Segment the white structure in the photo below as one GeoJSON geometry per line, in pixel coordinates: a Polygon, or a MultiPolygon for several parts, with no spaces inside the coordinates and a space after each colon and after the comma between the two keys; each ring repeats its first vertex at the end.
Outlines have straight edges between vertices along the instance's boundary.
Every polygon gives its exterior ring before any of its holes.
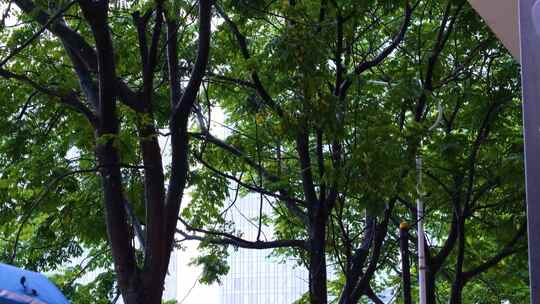
{"type": "MultiPolygon", "coordinates": [[[[230,271],[222,281],[222,285],[219,289],[219,304],[290,304],[297,300],[308,291],[308,274],[304,266],[298,266],[296,262],[291,260],[284,262],[278,258],[271,256],[272,250],[237,249],[230,251],[229,261],[230,271]]],[[[244,198],[240,198],[236,204],[229,209],[227,218],[234,221],[236,229],[242,231],[245,239],[256,241],[258,232],[258,220],[260,209],[260,199],[258,195],[250,195],[244,198]]],[[[260,240],[264,241],[272,238],[272,229],[262,229],[260,240]]],[[[272,209],[265,200],[263,206],[263,213],[268,215],[272,213],[272,209]]]]}
{"type": "Polygon", "coordinates": [[[470,4],[477,10],[496,35],[515,58],[519,60],[520,56],[519,22],[518,21],[518,0],[469,0],[470,4]]]}
{"type": "MultiPolygon", "coordinates": [[[[297,300],[308,291],[308,275],[305,269],[294,261],[284,261],[279,258],[271,257],[272,250],[236,249],[230,248],[228,261],[230,268],[229,274],[222,278],[222,285],[215,284],[211,286],[202,285],[197,282],[200,277],[201,269],[188,264],[193,257],[197,256],[197,243],[193,242],[188,245],[187,250],[178,254],[180,263],[178,269],[178,284],[177,301],[181,304],[196,304],[205,303],[228,304],[290,304],[297,300]]],[[[250,240],[256,240],[258,232],[258,220],[260,204],[258,195],[250,195],[240,199],[227,210],[226,219],[234,221],[237,230],[242,231],[243,237],[250,240]]],[[[262,230],[261,241],[272,238],[272,230],[267,228],[262,230]]],[[[273,211],[266,201],[263,206],[263,212],[268,215],[273,211]]]]}
{"type": "Polygon", "coordinates": [[[308,290],[307,277],[307,273],[300,268],[296,268],[290,263],[279,263],[267,256],[272,252],[268,250],[259,251],[242,249],[232,253],[229,259],[229,264],[231,268],[229,274],[223,279],[223,283],[219,290],[219,304],[290,304],[299,299],[308,290]]]}

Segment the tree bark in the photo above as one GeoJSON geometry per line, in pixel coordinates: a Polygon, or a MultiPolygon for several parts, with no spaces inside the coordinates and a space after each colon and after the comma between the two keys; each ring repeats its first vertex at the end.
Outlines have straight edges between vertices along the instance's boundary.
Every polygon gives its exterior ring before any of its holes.
{"type": "MultiPolygon", "coordinates": [[[[170,97],[172,112],[169,126],[171,134],[171,151],[172,155],[171,166],[171,175],[165,199],[165,207],[163,218],[165,233],[164,237],[167,247],[165,251],[164,266],[161,270],[161,275],[164,280],[171,254],[180,208],[189,170],[189,145],[188,122],[201,84],[206,71],[210,53],[212,6],[213,0],[199,0],[199,21],[197,57],[188,83],[181,98],[178,80],[178,51],[176,46],[169,42],[167,52],[170,88],[170,97]]],[[[168,37],[177,40],[177,31],[174,27],[174,21],[168,21],[168,37]]]]}
{"type": "Polygon", "coordinates": [[[118,280],[118,285],[126,304],[153,303],[160,303],[162,289],[148,289],[142,284],[140,272],[137,266],[134,247],[131,242],[131,235],[124,206],[124,202],[119,153],[114,143],[119,134],[119,122],[116,105],[117,95],[115,83],[116,79],[113,45],[107,23],[108,13],[108,1],[97,1],[86,0],[79,2],[85,18],[89,22],[96,43],[98,72],[98,116],[96,156],[99,164],[104,195],[105,211],[107,231],[118,280]]]}
{"type": "Polygon", "coordinates": [[[309,268],[309,281],[310,303],[315,304],[327,304],[327,274],[325,246],[326,244],[326,225],[327,217],[325,208],[316,208],[311,217],[311,224],[309,268]]]}
{"type": "Polygon", "coordinates": [[[355,250],[354,254],[347,259],[347,270],[345,274],[345,283],[338,303],[343,304],[352,303],[352,296],[356,285],[363,273],[363,269],[370,250],[374,241],[377,226],[376,218],[372,216],[366,210],[366,225],[363,242],[359,248],[355,250]]]}
{"type": "Polygon", "coordinates": [[[411,285],[410,267],[409,248],[409,241],[408,228],[409,228],[407,223],[404,222],[400,224],[400,245],[402,268],[402,276],[403,298],[403,304],[412,304],[411,285]]]}
{"type": "Polygon", "coordinates": [[[436,297],[436,284],[435,286],[436,280],[436,274],[431,267],[428,267],[427,271],[426,272],[426,288],[427,300],[427,304],[437,304],[436,297]]]}
{"type": "Polygon", "coordinates": [[[462,291],[464,283],[463,272],[463,268],[465,257],[465,219],[463,214],[459,216],[458,232],[458,249],[457,258],[455,266],[455,275],[451,290],[451,294],[449,304],[462,304],[462,291]]]}

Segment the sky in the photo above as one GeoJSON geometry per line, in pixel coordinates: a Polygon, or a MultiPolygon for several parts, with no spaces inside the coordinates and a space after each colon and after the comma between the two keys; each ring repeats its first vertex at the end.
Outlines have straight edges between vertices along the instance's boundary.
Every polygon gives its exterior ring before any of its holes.
{"type": "Polygon", "coordinates": [[[201,267],[188,265],[190,260],[197,255],[197,243],[192,242],[187,245],[187,250],[178,252],[177,253],[176,261],[178,262],[176,286],[177,289],[176,298],[179,304],[219,303],[219,285],[215,284],[210,286],[199,283],[198,280],[202,272],[201,267]]]}
{"type": "MultiPolygon", "coordinates": [[[[174,293],[179,304],[219,303],[219,284],[214,284],[210,286],[202,284],[198,282],[202,272],[202,268],[194,265],[189,265],[190,261],[198,255],[197,242],[193,241],[187,241],[182,244],[184,250],[177,250],[174,254],[174,261],[176,267],[169,268],[175,268],[176,280],[170,279],[166,282],[165,291],[166,297],[168,292],[174,293]]],[[[224,113],[217,107],[212,110],[212,116],[211,131],[214,136],[221,138],[225,138],[229,132],[222,126],[225,119],[224,113]]],[[[162,149],[164,165],[170,163],[169,144],[168,138],[160,136],[159,141],[162,149]]],[[[190,202],[189,188],[184,197],[183,208],[190,202]]]]}

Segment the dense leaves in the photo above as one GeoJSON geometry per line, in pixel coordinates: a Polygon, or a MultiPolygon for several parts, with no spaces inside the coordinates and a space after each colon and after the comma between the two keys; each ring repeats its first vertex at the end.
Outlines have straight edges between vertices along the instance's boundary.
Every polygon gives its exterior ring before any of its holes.
{"type": "MultiPolygon", "coordinates": [[[[402,220],[410,223],[410,251],[416,253],[416,198],[425,200],[430,302],[471,303],[525,303],[528,297],[524,205],[523,160],[518,66],[465,1],[384,1],[264,1],[227,0],[214,2],[211,53],[198,94],[196,79],[203,38],[197,8],[207,1],[144,1],[105,3],[111,48],[99,49],[102,36],[88,3],[18,0],[4,6],[7,12],[0,38],[0,57],[10,59],[0,64],[1,107],[0,138],[0,260],[51,274],[74,303],[104,303],[129,290],[117,264],[127,255],[135,260],[133,280],[151,289],[150,261],[171,249],[157,231],[176,233],[176,240],[200,240],[201,256],[192,262],[204,266],[204,283],[218,281],[227,271],[227,249],[238,247],[257,249],[275,248],[275,254],[295,259],[310,271],[310,290],[301,301],[315,303],[357,303],[369,300],[379,303],[381,294],[395,294],[394,301],[402,301],[397,227],[402,220]],[[73,50],[65,36],[52,27],[46,31],[38,12],[61,13],[51,24],[68,27],[93,50],[110,51],[114,58],[113,85],[102,79],[106,73],[94,67],[82,49],[73,50]],[[274,231],[271,239],[246,235],[226,214],[240,196],[255,194],[268,208],[251,222],[274,231]],[[122,196],[127,202],[125,219],[111,218],[111,186],[108,182],[109,156],[115,156],[122,196]],[[117,250],[111,226],[115,219],[127,229],[127,250],[117,250]],[[153,208],[179,202],[186,186],[191,199],[180,214],[153,208]],[[155,245],[156,250],[142,248],[138,227],[155,245]],[[112,112],[106,112],[105,97],[119,102],[112,112]],[[112,96],[98,95],[97,87],[116,90],[112,96]],[[80,279],[87,273],[100,273],[90,283],[80,279]],[[421,173],[416,169],[416,157],[424,159],[421,173]],[[166,228],[159,227],[169,216],[172,220],[166,228]],[[23,9],[29,3],[36,6],[33,10],[23,9]],[[182,217],[176,232],[176,216],[182,217]],[[114,120],[104,120],[113,112],[114,120]]],[[[419,269],[412,260],[413,282],[419,269]]],[[[414,298],[419,286],[413,283],[414,298]]]]}

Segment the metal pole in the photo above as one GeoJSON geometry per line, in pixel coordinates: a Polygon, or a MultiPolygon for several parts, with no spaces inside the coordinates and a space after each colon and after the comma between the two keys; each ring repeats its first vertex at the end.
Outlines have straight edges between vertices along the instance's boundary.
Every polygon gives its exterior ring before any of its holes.
{"type": "Polygon", "coordinates": [[[425,235],[423,223],[424,211],[424,207],[422,197],[422,158],[419,152],[416,158],[417,182],[417,220],[418,264],[419,295],[419,304],[427,304],[426,281],[426,267],[425,244],[425,235]]]}
{"type": "MultiPolygon", "coordinates": [[[[420,140],[419,148],[416,156],[417,192],[417,197],[416,201],[417,205],[417,221],[418,265],[419,295],[419,304],[427,304],[427,290],[426,277],[427,265],[425,249],[426,250],[424,224],[423,226],[424,216],[424,204],[423,200],[422,177],[423,172],[422,170],[423,162],[421,153],[423,144],[423,140],[420,140]]],[[[431,132],[442,122],[443,110],[442,102],[439,100],[437,118],[433,125],[427,130],[431,132]]]]}
{"type": "Polygon", "coordinates": [[[528,225],[529,266],[531,298],[531,304],[540,304],[540,34],[535,28],[535,21],[540,23],[540,20],[534,20],[533,10],[536,0],[520,0],[519,9],[521,48],[521,56],[523,99],[523,113],[525,148],[525,167],[528,225]]]}

